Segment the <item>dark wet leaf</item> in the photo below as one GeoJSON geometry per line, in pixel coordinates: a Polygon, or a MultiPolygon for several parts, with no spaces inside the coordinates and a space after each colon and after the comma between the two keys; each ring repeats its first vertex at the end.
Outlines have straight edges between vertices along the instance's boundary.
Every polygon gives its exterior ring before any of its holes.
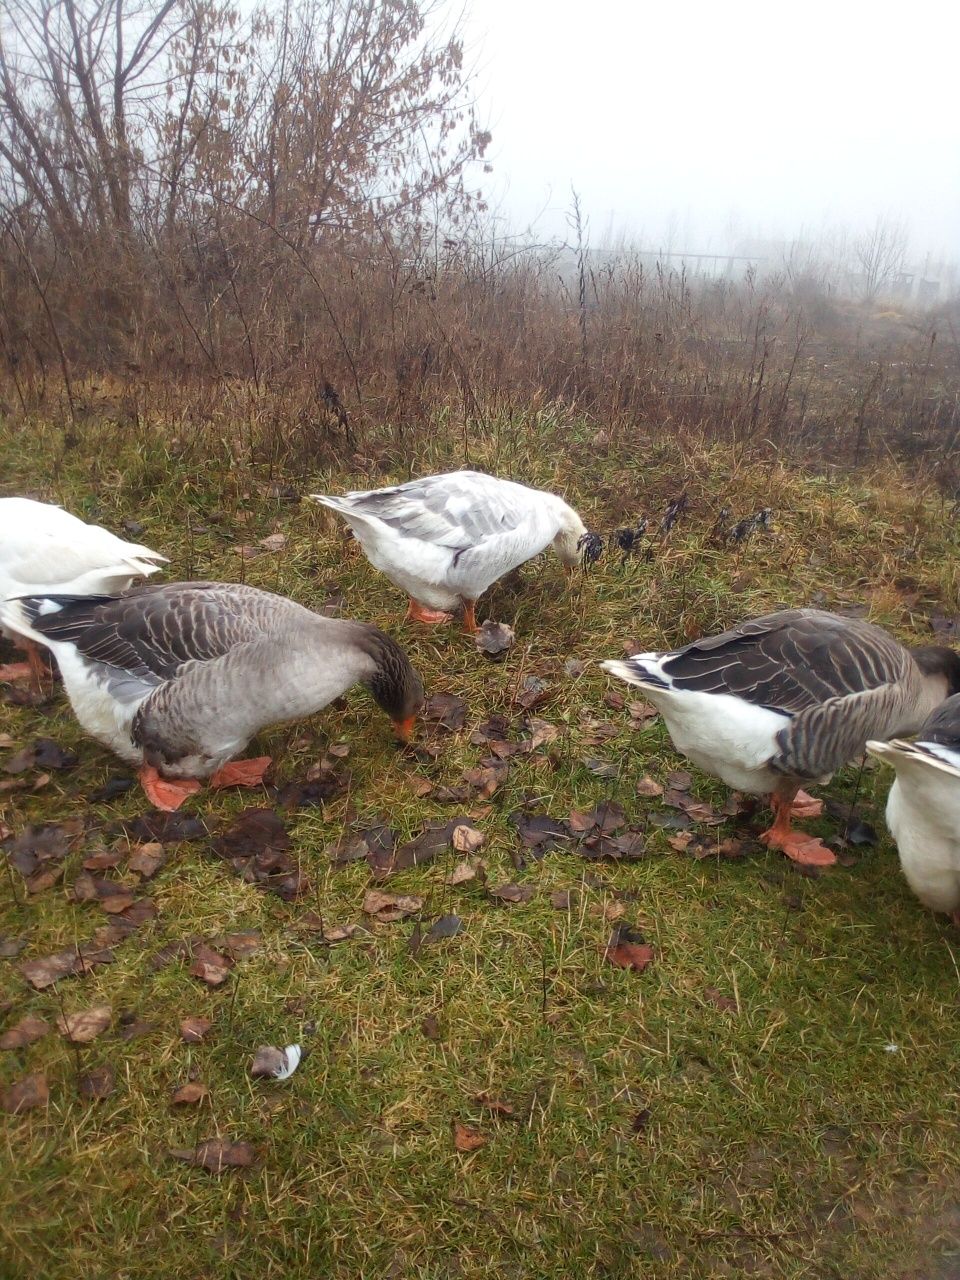
{"type": "MultiPolygon", "coordinates": [[[[123,856],[119,850],[111,850],[101,849],[83,859],[82,864],[83,869],[87,871],[94,871],[111,869],[119,865],[123,856]]],[[[76,882],[73,889],[76,893],[76,882]]]]}
{"type": "Polygon", "coordinates": [[[0,1036],[0,1050],[14,1050],[28,1046],[45,1036],[50,1030],[49,1024],[45,1020],[29,1013],[0,1036]]]}
{"type": "Polygon", "coordinates": [[[130,1014],[125,1014],[120,1017],[119,1022],[118,1038],[124,1041],[131,1041],[146,1035],[153,1034],[157,1029],[156,1024],[130,1014]]]}
{"type": "Polygon", "coordinates": [[[226,861],[241,878],[279,896],[286,901],[291,901],[306,892],[309,886],[297,863],[289,852],[291,840],[284,822],[272,808],[253,807],[242,811],[211,843],[211,852],[226,861]]]}
{"type": "Polygon", "coordinates": [[[45,1074],[41,1072],[28,1075],[13,1083],[0,1094],[0,1107],[6,1114],[16,1114],[47,1105],[49,1097],[49,1091],[45,1074]]]}
{"type": "Polygon", "coordinates": [[[74,767],[78,762],[78,755],[62,747],[52,739],[43,737],[36,740],[34,744],[34,764],[42,769],[64,770],[74,767]]]}
{"type": "Polygon", "coordinates": [[[576,811],[571,812],[569,824],[574,833],[588,833],[595,832],[602,835],[612,834],[625,824],[626,816],[622,807],[617,802],[605,801],[588,814],[581,814],[576,811]]]}
{"type": "Polygon", "coordinates": [[[477,649],[490,658],[501,659],[515,642],[515,633],[512,627],[506,624],[486,620],[475,637],[477,649]]]}
{"type": "Polygon", "coordinates": [[[214,940],[216,946],[227,952],[236,959],[245,958],[257,952],[262,944],[262,936],[259,930],[248,930],[222,935],[214,940]]]}
{"type": "Polygon", "coordinates": [[[170,813],[156,811],[120,824],[121,829],[134,843],[159,843],[164,844],[205,839],[209,834],[206,827],[202,821],[188,813],[179,811],[170,813]]]}
{"type": "Polygon", "coordinates": [[[35,755],[33,747],[24,747],[6,760],[3,765],[4,772],[11,775],[18,775],[32,768],[35,762],[35,755]]]}
{"type": "Polygon", "coordinates": [[[645,1107],[638,1111],[633,1117],[631,1123],[631,1129],[636,1135],[645,1132],[649,1126],[652,1116],[650,1108],[645,1107]]]}
{"type": "Polygon", "coordinates": [[[441,1037],[441,1031],[439,1022],[436,1016],[432,1014],[428,1014],[423,1020],[421,1024],[421,1032],[428,1040],[438,1041],[441,1037]]]}
{"type": "Polygon", "coordinates": [[[115,1074],[113,1068],[108,1064],[91,1070],[79,1077],[79,1090],[80,1096],[89,1101],[98,1101],[107,1098],[115,1091],[115,1074]]]}
{"type": "Polygon", "coordinates": [[[690,772],[685,770],[676,770],[667,773],[667,783],[668,787],[677,791],[688,791],[692,785],[693,778],[690,772]]]}
{"type": "Polygon", "coordinates": [[[3,842],[9,862],[27,879],[49,864],[61,861],[69,851],[73,840],[82,833],[83,827],[82,821],[72,820],[65,823],[53,823],[40,826],[29,825],[17,836],[3,842]]]}
{"type": "Polygon", "coordinates": [[[935,615],[930,618],[930,627],[936,637],[945,642],[952,643],[960,639],[960,616],[948,617],[940,615],[935,615]]]}
{"type": "Polygon", "coordinates": [[[88,804],[96,804],[110,801],[126,793],[134,787],[136,780],[131,777],[113,776],[103,786],[90,793],[87,797],[88,804]]]}
{"type": "Polygon", "coordinates": [[[512,729],[512,723],[508,718],[502,715],[493,715],[486,721],[479,725],[470,736],[470,741],[475,745],[483,745],[487,743],[502,742],[510,737],[512,729]]]}
{"type": "Polygon", "coordinates": [[[569,845],[570,841],[570,834],[566,823],[552,818],[545,814],[530,814],[519,810],[509,815],[508,822],[515,827],[524,845],[542,854],[559,844],[569,845]]]}
{"type": "Polygon", "coordinates": [[[550,896],[551,906],[557,910],[568,911],[572,909],[576,906],[576,896],[575,891],[568,889],[553,891],[550,896]]]}
{"type": "Polygon", "coordinates": [[[619,766],[615,763],[594,757],[583,757],[582,762],[587,769],[596,776],[604,778],[616,778],[619,774],[619,766]]]}
{"type": "Polygon", "coordinates": [[[529,902],[533,898],[535,891],[532,885],[520,885],[513,883],[506,883],[492,888],[488,891],[490,896],[500,901],[512,904],[529,902]]]}
{"type": "Polygon", "coordinates": [[[460,917],[454,914],[447,914],[434,921],[423,940],[428,943],[454,937],[462,931],[463,923],[460,917]]]}
{"type": "Polygon", "coordinates": [[[369,852],[367,842],[363,835],[345,832],[334,842],[326,846],[324,851],[334,865],[340,865],[366,858],[369,852]]]}
{"type": "Polygon", "coordinates": [[[470,1153],[486,1145],[488,1139],[476,1130],[458,1120],[452,1121],[454,1145],[456,1150],[463,1153],[470,1153]]]}
{"type": "Polygon", "coordinates": [[[849,843],[856,846],[876,845],[878,837],[875,828],[870,824],[861,820],[849,824],[845,831],[841,833],[849,843]]]}
{"type": "Polygon", "coordinates": [[[279,807],[288,813],[304,807],[315,807],[324,805],[347,790],[349,783],[349,774],[338,774],[331,769],[321,768],[316,776],[288,783],[277,791],[276,797],[279,807]]]}
{"type": "Polygon", "coordinates": [[[228,1168],[242,1168],[251,1166],[256,1156],[255,1148],[247,1141],[233,1141],[221,1138],[211,1138],[190,1149],[171,1149],[169,1153],[175,1159],[217,1174],[228,1168]]]}
{"type": "Polygon", "coordinates": [[[607,962],[617,967],[632,969],[642,973],[654,959],[654,949],[650,944],[646,943],[642,934],[626,923],[620,923],[614,928],[604,953],[607,962]]]}
{"type": "Polygon", "coordinates": [[[459,820],[446,823],[430,824],[420,835],[396,848],[391,869],[398,870],[424,865],[433,861],[439,853],[450,847],[453,831],[459,820]]]}
{"type": "Polygon", "coordinates": [[[423,707],[422,716],[425,721],[449,732],[454,732],[463,728],[466,718],[466,703],[464,699],[448,693],[436,693],[427,699],[423,707]]]}
{"type": "MultiPolygon", "coordinates": [[[[158,909],[153,899],[148,897],[142,897],[120,908],[124,919],[134,927],[138,927],[156,917],[158,913],[158,909]]],[[[103,902],[104,911],[109,911],[112,907],[117,910],[117,899],[108,899],[103,902]]]]}
{"type": "Polygon", "coordinates": [[[648,820],[651,825],[659,828],[671,830],[686,830],[693,824],[691,819],[685,812],[668,812],[663,810],[651,811],[648,820]]]}
{"type": "Polygon", "coordinates": [[[588,860],[598,860],[605,859],[630,861],[640,859],[648,855],[645,837],[641,832],[629,831],[614,837],[590,837],[575,851],[588,860]]]}
{"type": "Polygon", "coordinates": [[[13,958],[20,954],[27,944],[28,940],[24,937],[18,938],[0,935],[0,958],[13,958]]]}
{"type": "Polygon", "coordinates": [[[180,1024],[180,1033],[182,1040],[186,1043],[200,1043],[211,1029],[213,1024],[211,1019],[197,1015],[192,1015],[183,1019],[180,1024]]]}

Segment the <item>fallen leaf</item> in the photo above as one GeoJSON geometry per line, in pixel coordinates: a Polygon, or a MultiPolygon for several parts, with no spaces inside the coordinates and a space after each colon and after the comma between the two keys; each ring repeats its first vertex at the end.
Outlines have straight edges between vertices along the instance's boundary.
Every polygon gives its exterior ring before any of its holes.
{"type": "Polygon", "coordinates": [[[0,958],[13,958],[20,954],[20,953],[28,943],[26,937],[17,938],[0,935],[0,958]]]}
{"type": "Polygon", "coordinates": [[[506,1116],[512,1116],[516,1113],[514,1106],[504,1100],[495,1097],[485,1092],[481,1092],[475,1096],[474,1101],[480,1106],[496,1114],[506,1116]]]}
{"type": "Polygon", "coordinates": [[[452,887],[471,881],[477,877],[477,869],[465,860],[460,862],[456,865],[451,873],[445,880],[445,884],[452,887]]]}
{"type": "Polygon", "coordinates": [[[215,951],[205,944],[201,944],[193,949],[193,962],[189,970],[190,974],[210,986],[219,986],[228,978],[234,963],[230,958],[215,951]]]}
{"type": "Polygon", "coordinates": [[[434,860],[437,854],[449,847],[457,827],[457,819],[444,823],[430,823],[420,835],[397,848],[392,861],[391,870],[401,870],[424,865],[434,860]]]}
{"type": "Polygon", "coordinates": [[[239,555],[242,560],[247,561],[255,559],[262,554],[261,550],[257,547],[249,545],[236,545],[231,549],[239,555]]]}
{"type": "Polygon", "coordinates": [[[466,718],[466,704],[465,699],[443,692],[434,694],[425,701],[421,714],[424,720],[448,732],[454,732],[463,728],[466,718]]]}
{"type": "Polygon", "coordinates": [[[108,949],[84,946],[82,950],[75,946],[46,957],[23,963],[20,967],[20,971],[26,979],[35,989],[42,990],[63,978],[75,974],[85,974],[98,965],[113,962],[113,955],[108,949]]]}
{"type": "Polygon", "coordinates": [[[49,1091],[45,1074],[41,1072],[28,1075],[13,1083],[0,1094],[0,1109],[9,1114],[16,1114],[47,1105],[49,1097],[49,1091]]]}
{"type": "Polygon", "coordinates": [[[664,788],[647,774],[637,783],[636,790],[636,794],[641,797],[649,798],[661,796],[663,794],[664,788]]]}
{"type": "Polygon", "coordinates": [[[568,658],[564,664],[564,672],[569,678],[574,679],[578,678],[586,669],[586,663],[576,658],[568,658]]]}
{"type": "Polygon", "coordinates": [[[515,631],[507,624],[494,622],[488,619],[482,625],[475,638],[476,648],[490,658],[501,659],[515,642],[515,631]]]}
{"type": "Polygon", "coordinates": [[[634,723],[634,727],[641,728],[649,721],[657,717],[659,713],[656,707],[646,701],[631,701],[627,707],[631,719],[634,723]]]}
{"type": "Polygon", "coordinates": [[[379,921],[387,923],[394,922],[419,911],[423,905],[423,899],[412,895],[396,895],[382,892],[374,889],[367,892],[362,907],[364,913],[372,916],[379,921]]]}
{"type": "Polygon", "coordinates": [[[208,1086],[199,1080],[191,1080],[177,1087],[171,1095],[171,1105],[176,1106],[194,1105],[200,1101],[209,1094],[208,1086]]]}
{"type": "Polygon", "coordinates": [[[532,751],[544,745],[548,745],[555,741],[561,732],[558,726],[542,719],[535,717],[529,717],[526,726],[530,733],[530,738],[526,740],[527,750],[532,751]]]}
{"type": "Polygon", "coordinates": [[[690,772],[685,770],[670,771],[667,775],[667,786],[678,791],[688,791],[692,785],[692,776],[690,772]]]}
{"type": "Polygon", "coordinates": [[[689,831],[685,832],[681,832],[674,836],[668,838],[667,843],[675,850],[682,853],[687,850],[693,838],[693,834],[689,831]]]}
{"type": "Polygon", "coordinates": [[[269,535],[259,540],[258,545],[266,550],[270,552],[277,552],[283,549],[287,540],[285,534],[277,532],[269,535]]]}
{"type": "Polygon", "coordinates": [[[158,841],[141,845],[131,855],[128,862],[128,869],[139,874],[144,880],[152,878],[164,863],[165,857],[162,845],[158,841]]]}
{"type": "Polygon", "coordinates": [[[651,1108],[644,1107],[634,1115],[631,1122],[631,1129],[636,1134],[645,1132],[648,1127],[652,1116],[651,1108]]]}
{"type": "MultiPolygon", "coordinates": [[[[148,897],[143,897],[122,908],[123,919],[133,926],[137,927],[156,917],[158,913],[158,909],[153,899],[148,897]]],[[[103,910],[108,911],[107,901],[103,902],[103,910]]]]}
{"type": "Polygon", "coordinates": [[[654,959],[654,948],[645,942],[643,935],[627,924],[621,923],[614,928],[604,953],[604,958],[614,966],[643,972],[654,959]]]}
{"type": "Polygon", "coordinates": [[[250,1068],[250,1074],[254,1077],[269,1077],[279,1080],[288,1079],[296,1070],[302,1058],[302,1047],[298,1044],[292,1044],[281,1050],[272,1046],[259,1046],[257,1050],[250,1068]]]}
{"type": "Polygon", "coordinates": [[[596,776],[604,778],[614,778],[619,776],[619,765],[599,758],[591,757],[586,757],[581,761],[587,769],[596,776]]]}
{"type": "Polygon", "coordinates": [[[45,1020],[29,1013],[0,1036],[0,1050],[11,1050],[26,1047],[46,1035],[50,1029],[49,1025],[45,1020]]]}
{"type": "Polygon", "coordinates": [[[119,850],[108,850],[104,849],[96,852],[84,858],[81,866],[87,871],[94,871],[112,869],[120,863],[122,856],[119,850]]]}
{"type": "Polygon", "coordinates": [[[117,1034],[120,1039],[126,1041],[131,1041],[145,1035],[151,1034],[157,1030],[156,1024],[133,1015],[121,1015],[119,1020],[120,1028],[117,1034]]]}
{"type": "Polygon", "coordinates": [[[194,1166],[203,1168],[210,1172],[219,1174],[225,1168],[248,1167],[252,1165],[256,1155],[255,1148],[248,1142],[216,1138],[212,1138],[199,1143],[196,1147],[188,1149],[171,1149],[169,1153],[173,1158],[194,1166]]]}
{"type": "Polygon", "coordinates": [[[36,740],[33,750],[34,756],[34,764],[43,769],[63,770],[74,767],[78,762],[78,757],[75,753],[63,748],[51,738],[42,737],[36,740]]]}
{"type": "Polygon", "coordinates": [[[488,1139],[474,1129],[455,1119],[453,1126],[454,1145],[457,1151],[468,1153],[472,1152],[486,1145],[488,1139]]]}
{"type": "Polygon", "coordinates": [[[549,700],[550,696],[549,688],[546,682],[537,676],[529,675],[523,681],[520,690],[513,700],[515,704],[528,711],[535,709],[549,700]]]}
{"type": "Polygon", "coordinates": [[[284,822],[273,809],[258,806],[245,809],[211,841],[211,851],[228,863],[241,878],[275,894],[285,901],[292,901],[306,892],[309,886],[296,861],[290,854],[291,839],[284,822]]]}
{"type": "Polygon", "coordinates": [[[262,936],[259,930],[248,930],[239,932],[222,935],[215,940],[215,945],[230,953],[235,959],[248,957],[258,951],[262,943],[262,936]]]}
{"type": "Polygon", "coordinates": [[[121,824],[121,831],[136,843],[156,843],[166,844],[204,839],[210,834],[201,820],[186,812],[164,812],[156,811],[121,824]]]}
{"type": "Polygon", "coordinates": [[[488,891],[490,896],[498,900],[512,904],[529,902],[534,896],[534,887],[530,885],[518,885],[514,883],[506,883],[492,888],[488,891]]]}
{"type": "Polygon", "coordinates": [[[115,776],[110,778],[104,786],[93,791],[86,798],[88,804],[96,804],[109,801],[131,790],[135,783],[134,778],[115,776]]]}
{"type": "Polygon", "coordinates": [[[9,757],[5,762],[3,766],[4,771],[11,775],[17,775],[26,771],[33,767],[35,758],[33,747],[24,747],[18,752],[9,757]]]}
{"type": "Polygon", "coordinates": [[[118,915],[125,912],[135,904],[135,898],[132,892],[118,892],[101,899],[101,907],[105,913],[118,915]]]}
{"type": "Polygon", "coordinates": [[[462,931],[463,923],[460,917],[455,914],[446,914],[437,919],[426,933],[424,941],[431,942],[453,937],[462,931]]]}
{"type": "Polygon", "coordinates": [[[113,1069],[109,1064],[93,1069],[79,1077],[79,1092],[82,1097],[88,1100],[97,1101],[105,1099],[113,1093],[115,1086],[115,1074],[113,1069]]]}
{"type": "Polygon", "coordinates": [[[452,844],[455,851],[462,853],[473,853],[480,849],[484,842],[485,837],[483,833],[476,829],[464,824],[459,824],[452,831],[452,844]]]}
{"type": "Polygon", "coordinates": [[[575,893],[572,889],[553,891],[550,896],[551,905],[554,909],[567,911],[572,909],[576,905],[575,898],[575,893]]]}
{"type": "Polygon", "coordinates": [[[198,1043],[203,1040],[213,1025],[212,1020],[203,1016],[192,1015],[183,1019],[180,1023],[180,1033],[182,1040],[186,1043],[198,1043]]]}
{"type": "Polygon", "coordinates": [[[112,1009],[110,1005],[98,1005],[91,1008],[60,1016],[57,1020],[57,1028],[67,1040],[75,1044],[86,1044],[91,1042],[109,1026],[112,1020],[112,1009]]]}
{"type": "Polygon", "coordinates": [[[423,1020],[421,1024],[421,1030],[423,1035],[428,1039],[435,1041],[441,1039],[441,1032],[438,1019],[432,1014],[428,1014],[423,1020]]]}
{"type": "Polygon", "coordinates": [[[566,824],[545,814],[531,814],[521,811],[516,811],[508,816],[508,822],[516,828],[523,844],[532,849],[540,849],[543,853],[560,843],[569,844],[570,834],[566,824]]]}
{"type": "Polygon", "coordinates": [[[736,1001],[730,997],[722,994],[717,988],[708,986],[704,990],[704,997],[711,1003],[720,1010],[737,1013],[738,1009],[736,1001]]]}

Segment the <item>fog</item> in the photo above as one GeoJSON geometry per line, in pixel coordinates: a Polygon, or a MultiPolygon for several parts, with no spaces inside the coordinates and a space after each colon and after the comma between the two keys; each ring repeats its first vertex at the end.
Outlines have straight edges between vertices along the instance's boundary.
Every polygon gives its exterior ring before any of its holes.
{"type": "Polygon", "coordinates": [[[907,6],[844,1],[786,6],[747,0],[672,4],[511,0],[471,0],[465,22],[468,57],[477,70],[477,109],[494,133],[483,190],[506,224],[517,231],[531,224],[541,237],[566,235],[571,185],[579,192],[594,245],[622,237],[645,246],[719,252],[759,237],[815,239],[840,227],[855,233],[883,218],[908,223],[910,255],[960,256],[960,106],[956,61],[960,38],[960,6],[925,0],[907,6]]]}

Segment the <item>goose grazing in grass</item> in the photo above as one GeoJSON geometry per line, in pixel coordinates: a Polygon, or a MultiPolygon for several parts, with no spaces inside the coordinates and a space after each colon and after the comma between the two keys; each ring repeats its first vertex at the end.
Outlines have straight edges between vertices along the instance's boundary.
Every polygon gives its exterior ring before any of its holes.
{"type": "Polygon", "coordinates": [[[762,841],[804,865],[830,865],[836,856],[818,840],[790,828],[790,817],[817,817],[823,806],[800,790],[802,784],[827,780],[835,770],[864,751],[867,741],[914,732],[946,697],[960,690],[960,654],[939,645],[909,650],[878,626],[814,609],[791,609],[740,623],[729,631],[693,642],[675,651],[640,654],[626,660],[601,663],[606,671],[643,689],[647,698],[660,710],[678,752],[738,790],[769,796],[775,819],[762,841]]]}
{"type": "Polygon", "coordinates": [[[410,596],[406,618],[429,623],[450,621],[453,610],[462,607],[464,630],[476,632],[475,602],[495,581],[552,544],[566,570],[571,572],[591,538],[577,512],[556,495],[474,471],[465,471],[430,476],[392,487],[340,496],[311,495],[313,500],[340,513],[352,529],[371,563],[410,596]]]}
{"type": "Polygon", "coordinates": [[[922,726],[914,743],[897,740],[867,742],[867,750],[893,767],[897,773],[888,797],[885,819],[898,847],[902,869],[913,892],[930,910],[951,913],[954,923],[960,925],[960,696],[953,696],[936,709],[922,726]]]}
{"type": "MultiPolygon", "coordinates": [[[[167,558],[142,545],[128,542],[101,527],[86,523],[57,506],[19,497],[0,498],[0,598],[48,593],[82,596],[119,592],[130,586],[136,578],[157,572],[167,558]]],[[[0,666],[0,680],[12,680],[33,674],[38,680],[45,671],[35,642],[18,634],[7,624],[5,629],[11,631],[28,654],[28,662],[0,666]]]]}
{"type": "Polygon", "coordinates": [[[144,791],[157,808],[173,811],[208,778],[212,786],[259,784],[271,758],[233,760],[258,731],[273,724],[313,715],[357,682],[363,682],[406,741],[424,697],[421,682],[403,650],[387,635],[366,624],[320,616],[284,597],[243,585],[194,582],[142,586],[118,597],[34,596],[0,603],[0,621],[55,652],[71,704],[83,728],[126,761],[137,766],[144,791]]]}

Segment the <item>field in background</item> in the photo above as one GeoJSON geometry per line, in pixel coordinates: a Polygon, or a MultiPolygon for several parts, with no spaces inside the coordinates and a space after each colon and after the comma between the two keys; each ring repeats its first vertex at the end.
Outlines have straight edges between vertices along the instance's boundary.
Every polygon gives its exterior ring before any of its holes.
{"type": "MultiPolygon", "coordinates": [[[[119,824],[147,812],[138,791],[92,799],[125,769],[78,732],[60,691],[40,706],[2,705],[2,820],[19,836],[30,823],[70,823],[62,879],[27,886],[11,868],[0,905],[2,1030],[33,1013],[52,1028],[30,1047],[2,1053],[1,1085],[45,1071],[50,1105],[4,1121],[0,1163],[0,1272],[10,1276],[437,1277],[775,1276],[928,1279],[955,1274],[960,1243],[956,1109],[958,939],[909,895],[881,822],[887,779],[880,769],[846,769],[824,790],[835,808],[810,828],[829,838],[872,823],[879,839],[845,847],[841,865],[811,878],[752,841],[763,813],[683,826],[684,812],[637,783],[683,769],[659,721],[632,715],[595,663],[628,647],[668,645],[785,603],[861,609],[906,639],[930,639],[933,618],[954,619],[960,590],[953,494],[893,462],[852,474],[685,431],[642,429],[626,415],[605,424],[552,398],[525,414],[490,407],[466,420],[459,405],[433,418],[302,426],[247,383],[211,385],[203,408],[174,410],[181,393],[95,379],[75,385],[75,421],[13,416],[1,430],[4,492],[32,492],[117,529],[134,520],[179,576],[243,579],[387,627],[407,645],[430,691],[464,698],[463,728],[426,727],[418,756],[397,750],[385,721],[359,691],[311,721],[264,734],[258,745],[275,756],[274,792],[205,794],[187,804],[213,836],[165,846],[165,865],[142,884],[119,824]],[[324,513],[297,500],[301,494],[447,468],[466,462],[562,491],[601,532],[651,516],[650,557],[609,555],[567,591],[557,562],[541,559],[490,592],[478,613],[514,624],[520,641],[502,665],[489,664],[457,630],[399,625],[403,601],[324,513]],[[361,909],[373,881],[365,861],[334,864],[330,850],[345,832],[387,824],[402,842],[462,812],[482,835],[486,880],[444,884],[461,855],[449,849],[378,887],[423,898],[421,910],[401,923],[375,924],[361,909]],[[212,850],[223,828],[255,804],[278,813],[305,891],[290,901],[246,882],[212,850]],[[540,857],[519,835],[516,816],[590,814],[608,802],[641,834],[644,857],[593,861],[566,839],[540,857]],[[20,966],[91,941],[113,922],[112,961],[37,992],[20,966]],[[105,849],[118,865],[93,873],[129,888],[137,901],[131,931],[96,901],[72,901],[84,860],[105,849]],[[215,1136],[252,1144],[253,1165],[215,1175],[171,1157],[215,1136]],[[310,1050],[298,1073],[281,1085],[248,1077],[256,1046],[296,1041],[310,1050]],[[112,1025],[76,1055],[53,1028],[59,1015],[109,1003],[112,1025]],[[490,732],[513,744],[535,735],[531,715],[549,726],[542,744],[508,755],[489,795],[464,779],[491,757],[490,732]],[[655,957],[642,974],[604,961],[611,930],[626,922],[642,932],[655,957]],[[79,757],[74,765],[8,771],[13,757],[45,736],[79,757]],[[712,537],[722,507],[721,527],[769,505],[774,529],[735,546],[712,537]],[[189,972],[200,941],[236,956],[224,985],[212,988],[189,972]],[[449,912],[462,919],[459,935],[417,946],[417,931],[449,912]],[[686,490],[690,507],[667,538],[656,531],[668,503],[686,490]],[[323,761],[327,801],[304,805],[303,780],[323,761]],[[171,1106],[172,1090],[194,1078],[210,1090],[197,1105],[171,1106]],[[78,1078],[111,1071],[109,1097],[82,1097],[78,1078]],[[179,1024],[190,1015],[212,1020],[204,1041],[185,1044],[179,1024]],[[484,1140],[473,1152],[457,1150],[455,1124],[484,1140]],[[519,886],[519,903],[490,895],[504,883],[519,886]],[[324,939],[348,924],[362,928],[341,943],[324,939]]],[[[687,797],[717,812],[729,797],[716,782],[694,775],[687,797]]]]}

